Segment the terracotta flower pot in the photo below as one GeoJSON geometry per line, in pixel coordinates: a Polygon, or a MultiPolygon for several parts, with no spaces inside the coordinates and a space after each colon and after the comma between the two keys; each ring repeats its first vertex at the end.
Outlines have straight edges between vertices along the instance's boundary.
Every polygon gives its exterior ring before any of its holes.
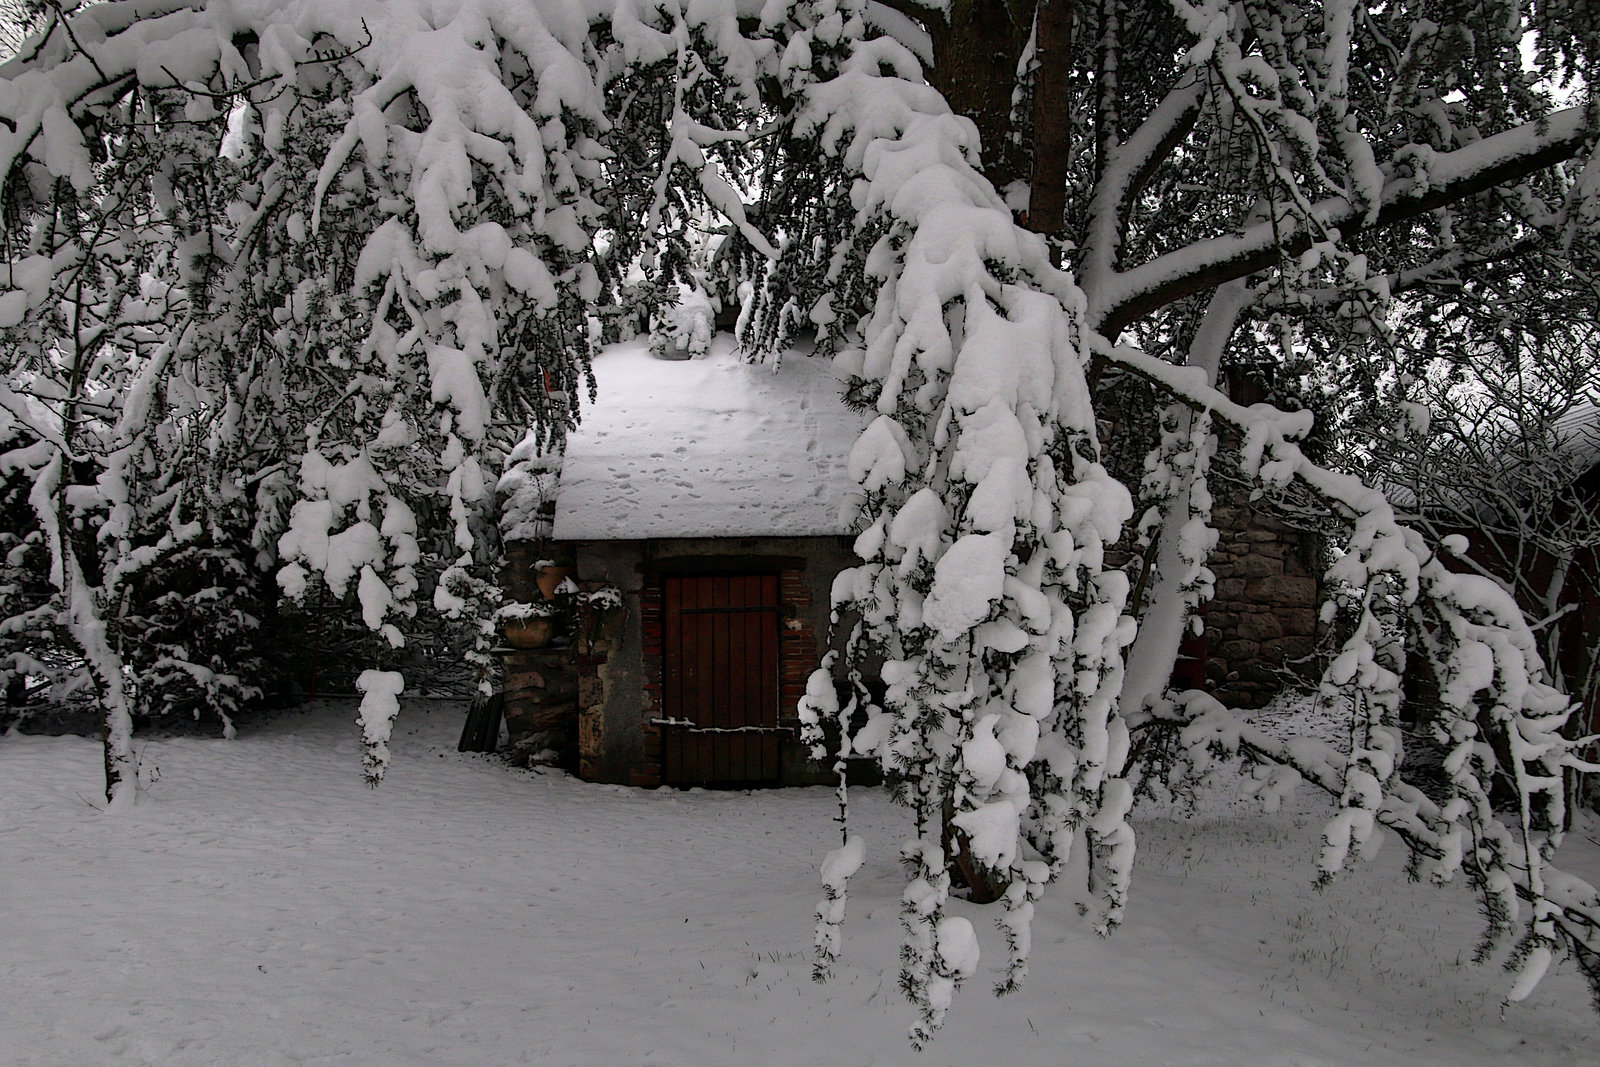
{"type": "Polygon", "coordinates": [[[537,586],[542,596],[547,600],[553,600],[557,589],[564,580],[570,575],[572,568],[558,565],[543,567],[538,569],[535,576],[537,586]]]}
{"type": "Polygon", "coordinates": [[[503,632],[507,642],[513,647],[524,649],[542,648],[550,642],[554,633],[554,621],[546,617],[533,617],[525,619],[507,619],[503,625],[503,632]]]}

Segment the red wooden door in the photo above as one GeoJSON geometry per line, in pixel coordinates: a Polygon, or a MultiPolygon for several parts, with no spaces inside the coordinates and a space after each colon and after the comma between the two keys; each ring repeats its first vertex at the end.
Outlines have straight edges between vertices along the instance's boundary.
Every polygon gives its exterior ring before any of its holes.
{"type": "Polygon", "coordinates": [[[778,578],[770,575],[665,576],[663,590],[663,742],[663,780],[670,784],[756,784],[778,780],[778,578]]]}

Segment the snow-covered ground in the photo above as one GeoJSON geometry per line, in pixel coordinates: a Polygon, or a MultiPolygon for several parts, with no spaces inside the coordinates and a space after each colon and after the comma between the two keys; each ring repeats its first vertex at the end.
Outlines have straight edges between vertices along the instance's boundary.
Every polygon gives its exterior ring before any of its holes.
{"type": "MultiPolygon", "coordinates": [[[[144,743],[143,761],[160,773],[131,813],[101,813],[98,744],[82,738],[0,737],[0,1062],[7,1064],[156,1064],[923,1065],[1145,1065],[1560,1064],[1600,1063],[1600,1032],[1579,978],[1565,968],[1500,1019],[1503,971],[1471,966],[1473,906],[1466,893],[1404,883],[1398,843],[1321,895],[1310,889],[1318,801],[1307,793],[1270,818],[1211,793],[1194,816],[1143,817],[1129,924],[1109,941],[1097,938],[1060,893],[1040,909],[1032,974],[1024,991],[996,1000],[986,989],[1005,952],[984,908],[964,908],[984,933],[984,972],[958,996],[945,1031],[920,1055],[904,1039],[914,1014],[896,989],[896,842],[907,834],[904,814],[871,790],[858,792],[853,814],[871,849],[852,885],[844,955],[830,985],[810,981],[810,944],[821,856],[836,843],[832,795],[825,789],[740,793],[649,791],[594,785],[455,752],[462,706],[411,701],[396,724],[391,776],[377,791],[362,785],[353,705],[325,705],[222,740],[182,738],[144,743]]],[[[1600,879],[1600,821],[1585,821],[1564,858],[1576,874],[1600,879]]]]}

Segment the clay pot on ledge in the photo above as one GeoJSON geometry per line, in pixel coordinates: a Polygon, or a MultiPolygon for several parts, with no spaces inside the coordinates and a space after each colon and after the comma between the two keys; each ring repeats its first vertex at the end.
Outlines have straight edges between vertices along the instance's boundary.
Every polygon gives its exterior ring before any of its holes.
{"type": "Polygon", "coordinates": [[[547,617],[531,617],[522,619],[504,619],[502,628],[505,639],[510,646],[520,649],[536,649],[545,647],[552,639],[555,627],[554,620],[547,617]]]}
{"type": "Polygon", "coordinates": [[[569,576],[574,568],[568,566],[552,564],[538,568],[535,572],[535,579],[537,587],[546,601],[554,600],[558,588],[569,576]]]}

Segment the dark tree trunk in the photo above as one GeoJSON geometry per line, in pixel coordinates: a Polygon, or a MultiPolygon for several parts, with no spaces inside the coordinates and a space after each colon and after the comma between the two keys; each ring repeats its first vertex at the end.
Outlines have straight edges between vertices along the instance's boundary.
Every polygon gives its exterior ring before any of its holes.
{"type": "Polygon", "coordinates": [[[1013,141],[1011,115],[1017,65],[1032,28],[1033,0],[954,0],[946,22],[930,14],[921,14],[932,40],[933,66],[927,73],[930,83],[939,90],[954,111],[974,121],[981,136],[983,171],[998,190],[1023,176],[1024,154],[1013,141]]]}
{"type": "Polygon", "coordinates": [[[1075,0],[1040,0],[1036,16],[1036,67],[1033,90],[1033,146],[1029,209],[1026,222],[1029,228],[1052,239],[1051,258],[1059,267],[1061,251],[1059,240],[1065,233],[1066,186],[1071,152],[1070,85],[1072,38],[1075,0]]]}
{"type": "Polygon", "coordinates": [[[993,903],[1001,899],[1010,885],[1006,872],[991,870],[981,865],[972,855],[969,836],[953,824],[954,810],[952,801],[946,800],[942,814],[942,843],[945,851],[948,872],[955,887],[965,888],[972,903],[983,905],[993,903]]]}

